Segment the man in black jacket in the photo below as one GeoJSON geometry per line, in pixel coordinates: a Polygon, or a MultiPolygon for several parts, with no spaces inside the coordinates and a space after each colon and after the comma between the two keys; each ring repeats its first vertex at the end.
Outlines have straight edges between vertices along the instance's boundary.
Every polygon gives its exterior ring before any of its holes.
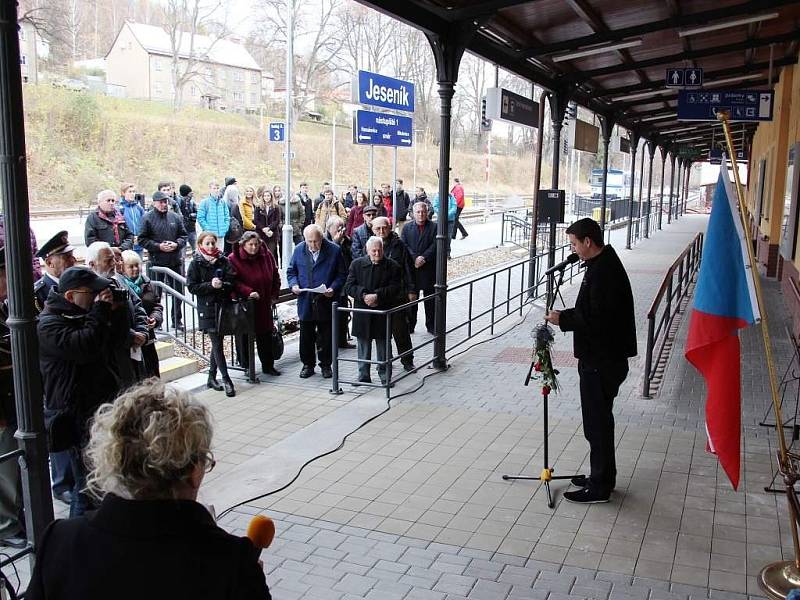
{"type": "Polygon", "coordinates": [[[81,515],[90,507],[90,500],[85,491],[86,469],[82,459],[82,450],[88,440],[89,422],[99,404],[113,400],[119,390],[117,380],[109,364],[108,349],[112,332],[111,326],[112,294],[109,288],[111,281],[84,267],[73,267],[64,271],[59,280],[60,293],[52,289],[38,323],[40,363],[45,401],[45,418],[50,452],[70,450],[72,471],[75,479],[70,506],[70,517],[81,515]]]}
{"type": "Polygon", "coordinates": [[[628,358],[637,355],[637,344],[633,297],[629,280],[621,261],[612,247],[604,244],[602,232],[598,224],[590,218],[584,218],[570,225],[566,230],[573,250],[587,266],[574,308],[550,312],[544,319],[566,331],[573,331],[574,356],[578,359],[578,366],[584,434],[590,446],[590,475],[574,477],[572,482],[583,489],[564,493],[565,500],[580,503],[594,503],[607,502],[616,482],[616,471],[614,437],[613,401],[628,372],[628,358]]]}
{"type": "Polygon", "coordinates": [[[118,247],[122,250],[133,249],[134,235],[129,229],[122,213],[116,210],[115,205],[117,196],[114,191],[107,189],[99,192],[97,196],[97,209],[88,216],[85,223],[85,243],[87,247],[95,241],[103,241],[114,247],[118,247]]]}
{"type": "MultiPolygon", "coordinates": [[[[149,252],[151,266],[166,267],[183,276],[184,252],[187,238],[187,234],[182,217],[169,210],[168,203],[169,197],[160,191],[153,194],[153,210],[149,211],[143,218],[139,237],[139,244],[149,252]]],[[[182,302],[174,296],[170,322],[176,332],[183,329],[182,318],[182,302]]],[[[183,284],[163,273],[153,271],[150,275],[152,279],[165,282],[178,292],[183,293],[183,284]]]]}
{"type": "MultiPolygon", "coordinates": [[[[347,294],[353,297],[355,308],[385,310],[395,307],[403,301],[403,293],[401,267],[393,260],[385,256],[383,240],[374,235],[366,243],[368,255],[354,260],[350,267],[344,289],[347,294]]],[[[353,333],[357,339],[357,350],[359,362],[358,367],[359,374],[358,381],[362,383],[371,383],[370,364],[372,349],[372,340],[376,341],[377,361],[388,361],[391,357],[391,349],[386,339],[386,328],[385,317],[359,313],[353,313],[353,333]]],[[[383,386],[388,383],[390,375],[387,368],[388,363],[378,365],[377,370],[383,386]]]]}
{"type": "MultiPolygon", "coordinates": [[[[396,262],[400,268],[402,287],[409,301],[416,299],[416,294],[409,292],[413,285],[413,279],[411,271],[411,263],[408,250],[397,234],[393,232],[387,217],[378,217],[373,220],[373,230],[376,236],[381,237],[383,244],[383,252],[386,257],[396,262]]],[[[402,355],[401,363],[406,371],[414,370],[412,347],[408,322],[408,316],[405,310],[394,313],[392,323],[392,335],[395,341],[398,354],[402,355]]]]}
{"type": "MultiPolygon", "coordinates": [[[[428,205],[422,201],[417,201],[413,207],[414,221],[405,225],[401,233],[401,239],[408,249],[412,266],[412,284],[409,288],[409,294],[414,293],[415,298],[422,292],[426,299],[424,303],[426,330],[434,335],[435,299],[430,297],[435,293],[436,269],[436,226],[429,218],[428,205]]],[[[416,327],[419,304],[409,308],[409,328],[412,333],[416,327]]]]}
{"type": "Polygon", "coordinates": [[[184,226],[187,232],[187,243],[191,248],[193,253],[196,248],[196,241],[197,233],[196,229],[197,217],[197,206],[194,200],[194,193],[191,187],[186,184],[182,184],[179,189],[180,194],[177,198],[177,205],[183,218],[184,226]]]}
{"type": "Polygon", "coordinates": [[[395,224],[395,228],[398,233],[402,232],[402,228],[406,223],[409,214],[411,210],[411,206],[409,194],[403,189],[403,179],[397,179],[396,182],[395,193],[397,208],[396,212],[397,220],[395,224]]]}

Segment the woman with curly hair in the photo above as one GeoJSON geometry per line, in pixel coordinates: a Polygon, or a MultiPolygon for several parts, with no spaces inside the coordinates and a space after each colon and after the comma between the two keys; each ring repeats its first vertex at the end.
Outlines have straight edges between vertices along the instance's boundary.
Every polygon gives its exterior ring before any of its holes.
{"type": "Polygon", "coordinates": [[[218,527],[209,511],[196,500],[204,476],[216,465],[211,450],[213,433],[208,410],[186,392],[151,379],[119,396],[114,403],[101,404],[95,415],[86,455],[90,471],[88,479],[89,492],[102,500],[98,511],[70,520],[56,520],[46,529],[37,552],[37,561],[26,596],[30,600],[171,599],[175,598],[257,600],[270,599],[270,594],[252,542],[230,534],[218,527]]]}

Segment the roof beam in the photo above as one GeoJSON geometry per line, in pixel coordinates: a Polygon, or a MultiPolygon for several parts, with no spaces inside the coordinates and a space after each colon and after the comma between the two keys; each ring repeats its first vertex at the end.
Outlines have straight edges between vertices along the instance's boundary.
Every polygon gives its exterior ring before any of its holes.
{"type": "Polygon", "coordinates": [[[627,65],[622,64],[593,70],[582,71],[573,75],[568,75],[567,79],[576,82],[581,82],[598,77],[629,71],[633,68],[646,68],[666,64],[676,64],[682,61],[741,51],[746,49],[766,46],[773,44],[791,42],[800,37],[800,29],[796,29],[786,33],[769,37],[702,49],[668,56],[663,56],[627,65]]]}
{"type": "Polygon", "coordinates": [[[530,3],[534,0],[493,0],[491,1],[485,1],[475,5],[464,7],[453,7],[444,9],[444,15],[451,20],[461,21],[475,18],[483,16],[489,16],[494,15],[500,11],[520,5],[530,3]]]}
{"type": "Polygon", "coordinates": [[[449,21],[443,16],[442,12],[428,5],[424,7],[418,2],[410,0],[355,0],[359,3],[400,21],[427,34],[441,35],[448,29],[449,21]]]}
{"type": "Polygon", "coordinates": [[[545,55],[606,42],[620,41],[626,38],[660,31],[696,25],[704,25],[711,21],[741,15],[763,12],[773,8],[794,4],[796,0],[752,0],[738,5],[695,13],[611,31],[599,32],[590,35],[550,44],[536,46],[522,53],[525,58],[545,55]]]}

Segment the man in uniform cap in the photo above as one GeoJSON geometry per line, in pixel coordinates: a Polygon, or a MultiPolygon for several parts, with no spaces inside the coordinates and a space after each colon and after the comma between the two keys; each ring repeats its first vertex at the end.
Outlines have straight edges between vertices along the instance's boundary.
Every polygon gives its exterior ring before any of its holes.
{"type": "Polygon", "coordinates": [[[60,231],[47,241],[35,255],[44,261],[45,267],[44,275],[34,284],[35,300],[37,311],[41,312],[51,289],[57,285],[60,276],[67,269],[75,265],[74,248],[69,244],[68,231],[60,231]]]}
{"type": "MultiPolygon", "coordinates": [[[[58,291],[57,285],[61,276],[66,270],[75,265],[74,248],[69,244],[68,231],[60,231],[44,244],[40,250],[36,253],[36,257],[41,258],[45,264],[45,273],[34,285],[35,302],[38,313],[42,312],[51,289],[58,291]]],[[[71,468],[71,457],[68,451],[50,453],[50,466],[53,497],[67,504],[71,503],[71,491],[74,485],[74,480],[71,468]]]]}

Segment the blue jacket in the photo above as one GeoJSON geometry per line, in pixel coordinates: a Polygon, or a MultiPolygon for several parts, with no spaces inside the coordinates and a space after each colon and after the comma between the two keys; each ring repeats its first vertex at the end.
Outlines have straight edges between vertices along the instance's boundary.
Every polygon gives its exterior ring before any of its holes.
{"type": "MultiPolygon", "coordinates": [[[[323,284],[334,290],[333,298],[338,298],[341,294],[347,273],[341,251],[338,245],[323,238],[318,259],[314,262],[305,241],[298,244],[295,248],[286,273],[288,284],[290,288],[296,285],[302,288],[313,288],[323,284]]],[[[331,317],[331,306],[333,299],[327,298],[323,295],[309,292],[303,292],[298,295],[297,306],[298,319],[305,321],[329,321],[331,317]]]]}
{"type": "Polygon", "coordinates": [[[202,231],[210,231],[214,233],[221,239],[227,234],[230,223],[230,212],[227,203],[221,199],[210,196],[201,201],[197,213],[197,221],[200,225],[202,231]]]}
{"type": "MultiPolygon", "coordinates": [[[[448,222],[452,223],[455,219],[456,214],[457,210],[457,205],[456,200],[454,195],[449,193],[448,196],[448,222]]],[[[434,194],[432,204],[436,212],[439,208],[439,193],[434,194]]]]}
{"type": "Polygon", "coordinates": [[[140,232],[142,219],[145,212],[143,208],[139,203],[135,201],[131,203],[126,202],[123,197],[121,203],[122,213],[129,230],[136,236],[138,236],[140,232]]]}

